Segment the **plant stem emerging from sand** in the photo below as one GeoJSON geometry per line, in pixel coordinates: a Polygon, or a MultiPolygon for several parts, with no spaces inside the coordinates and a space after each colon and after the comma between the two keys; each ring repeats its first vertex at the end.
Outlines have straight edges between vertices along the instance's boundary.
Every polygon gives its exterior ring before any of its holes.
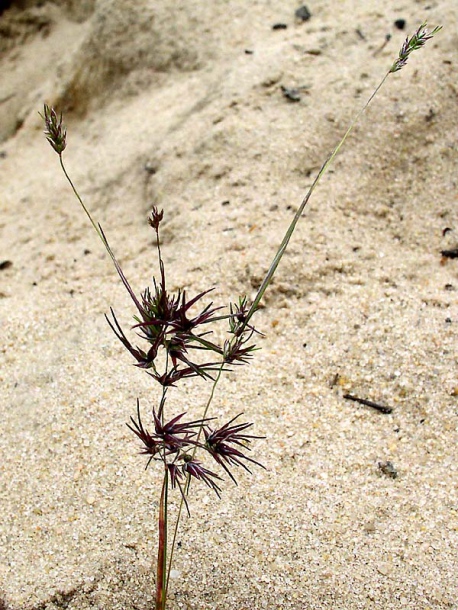
{"type": "Polygon", "coordinates": [[[206,457],[236,484],[233,468],[241,468],[250,473],[251,465],[263,466],[247,454],[254,439],[265,438],[246,433],[252,423],[239,423],[240,413],[216,429],[211,422],[214,418],[208,416],[218,382],[223,373],[249,362],[256,348],[250,341],[257,331],[250,322],[286,250],[299,220],[318,183],[338,153],[357,122],[385,82],[389,75],[402,69],[413,51],[420,48],[442,28],[438,27],[428,33],[424,22],[412,37],[406,39],[397,58],[363,107],[356,115],[340,141],[321,167],[287,230],[253,302],[249,304],[246,297],[239,297],[238,303],[231,303],[227,315],[215,315],[220,308],[209,304],[196,314],[189,313],[210,290],[205,291],[189,299],[184,290],[173,294],[167,289],[165,269],[160,246],[159,227],[164,213],[154,208],[148,221],[156,234],[159,276],[153,279],[153,286],[137,296],[125,276],[99,224],[95,222],[74,185],[65,167],[62,156],[67,144],[65,127],[54,109],[44,105],[45,136],[59,157],[61,168],[82,208],[108,253],[121,280],[135,305],[136,311],[134,328],[142,341],[147,343],[145,350],[130,342],[112,310],[107,320],[114,333],[134,359],[136,366],[144,370],[163,387],[157,410],[153,408],[151,433],[143,424],[137,399],[137,418],[131,417],[128,427],[142,443],[142,451],[148,458],[146,468],[153,462],[160,462],[163,469],[162,487],[159,504],[158,527],[158,542],[155,610],[166,610],[167,592],[179,522],[184,504],[189,514],[188,496],[192,481],[199,481],[215,492],[220,498],[220,475],[204,466],[200,456],[206,457]],[[167,390],[190,376],[212,381],[212,388],[201,418],[190,421],[185,419],[186,413],[166,417],[167,390]],[[169,490],[179,489],[181,500],[169,553],[167,525],[169,490]],[[221,345],[213,342],[209,326],[221,321],[227,321],[229,338],[221,345]]]}
{"type": "Polygon", "coordinates": [[[156,590],[156,610],[165,610],[166,604],[167,586],[167,516],[168,500],[167,496],[168,492],[168,470],[165,470],[159,508],[159,518],[158,522],[159,530],[157,569],[156,590]]]}

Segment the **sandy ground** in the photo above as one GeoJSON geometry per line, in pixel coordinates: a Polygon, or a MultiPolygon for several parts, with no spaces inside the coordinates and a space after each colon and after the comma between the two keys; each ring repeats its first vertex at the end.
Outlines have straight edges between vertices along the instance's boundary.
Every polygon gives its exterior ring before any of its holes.
{"type": "MultiPolygon", "coordinates": [[[[398,74],[392,75],[315,193],[255,322],[265,334],[253,364],[223,378],[212,412],[226,420],[242,410],[265,440],[256,442],[253,455],[268,468],[225,484],[222,501],[197,484],[191,502],[192,518],[183,521],[171,583],[170,609],[232,610],[283,609],[458,609],[457,376],[458,262],[440,254],[458,246],[457,182],[457,14],[455,1],[310,1],[311,18],[303,23],[295,19],[296,1],[264,0],[165,1],[115,0],[16,3],[0,15],[0,199],[1,211],[0,278],[1,390],[0,587],[3,609],[151,609],[160,471],[144,469],[144,459],[126,425],[139,396],[146,418],[159,397],[158,387],[134,366],[102,316],[112,305],[126,327],[135,310],[60,172],[57,157],[45,141],[38,113],[44,100],[65,110],[68,133],[67,166],[85,199],[106,232],[135,290],[144,290],[157,270],[151,231],[144,220],[153,203],[165,209],[163,252],[171,288],[196,293],[216,285],[212,300],[223,305],[245,293],[252,297],[295,210],[319,167],[397,55],[404,38],[424,20],[445,29],[398,74]],[[394,407],[388,415],[343,399],[346,392],[394,407]],[[288,101],[280,87],[299,89],[300,101],[288,101]],[[397,478],[378,464],[391,461],[397,478]],[[398,18],[407,21],[404,32],[393,25],[398,18]]],[[[170,394],[170,412],[201,413],[210,385],[192,379],[170,394]]]]}

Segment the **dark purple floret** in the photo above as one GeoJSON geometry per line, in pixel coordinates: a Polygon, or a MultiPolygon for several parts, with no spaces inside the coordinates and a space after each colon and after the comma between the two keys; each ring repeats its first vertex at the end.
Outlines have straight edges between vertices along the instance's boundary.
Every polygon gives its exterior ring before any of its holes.
{"type": "Polygon", "coordinates": [[[247,456],[241,451],[233,445],[236,445],[249,451],[251,449],[247,445],[254,439],[260,439],[265,437],[244,434],[244,430],[252,426],[252,423],[237,424],[233,426],[229,425],[242,414],[239,414],[219,429],[214,431],[208,427],[204,428],[205,440],[206,438],[205,446],[217,463],[221,465],[236,484],[236,479],[230,471],[228,466],[242,466],[246,471],[251,472],[247,465],[241,460],[246,460],[263,468],[265,468],[262,464],[247,456]]]}
{"type": "Polygon", "coordinates": [[[143,442],[145,449],[139,453],[150,455],[150,457],[145,468],[147,468],[154,457],[160,451],[162,444],[155,439],[143,425],[141,420],[139,404],[139,400],[137,398],[137,411],[138,423],[132,416],[131,418],[132,426],[128,423],[125,425],[143,442]]]}
{"type": "Polygon", "coordinates": [[[191,517],[188,503],[185,492],[183,488],[181,483],[184,476],[182,468],[175,463],[170,463],[166,465],[169,473],[172,489],[174,489],[178,486],[185,506],[189,517],[190,515],[191,517]]]}
{"type": "Polygon", "coordinates": [[[158,351],[158,344],[155,342],[147,352],[137,347],[134,347],[130,341],[127,338],[124,332],[120,326],[115,316],[113,309],[110,308],[113,319],[113,324],[106,314],[105,317],[111,329],[124,346],[137,361],[136,366],[147,369],[152,367],[158,351]]]}
{"type": "Polygon", "coordinates": [[[173,463],[168,463],[167,468],[169,472],[171,484],[173,489],[177,486],[177,483],[181,490],[180,481],[183,479],[183,474],[180,468],[177,464],[173,463]]]}
{"type": "Polygon", "coordinates": [[[244,338],[243,336],[237,337],[236,341],[226,341],[224,345],[224,359],[227,364],[247,364],[253,356],[253,352],[259,349],[253,344],[245,347],[246,342],[250,340],[252,332],[248,337],[244,338]]]}
{"type": "Polygon", "coordinates": [[[183,464],[182,469],[183,473],[188,473],[190,476],[202,481],[209,487],[213,489],[220,498],[221,491],[220,487],[217,485],[213,479],[221,480],[221,478],[215,473],[207,469],[201,465],[202,464],[190,456],[184,456],[185,463],[183,464]]]}
{"type": "Polygon", "coordinates": [[[155,230],[157,232],[160,224],[163,219],[164,214],[163,210],[159,211],[157,207],[154,206],[152,210],[151,214],[148,220],[149,223],[155,230]]]}
{"type": "Polygon", "coordinates": [[[184,422],[180,421],[186,413],[183,413],[175,417],[166,423],[162,423],[159,415],[153,410],[153,414],[155,429],[155,437],[161,440],[165,448],[171,453],[175,453],[187,446],[197,444],[193,439],[197,434],[195,428],[201,428],[211,418],[196,420],[189,422],[184,422]]]}

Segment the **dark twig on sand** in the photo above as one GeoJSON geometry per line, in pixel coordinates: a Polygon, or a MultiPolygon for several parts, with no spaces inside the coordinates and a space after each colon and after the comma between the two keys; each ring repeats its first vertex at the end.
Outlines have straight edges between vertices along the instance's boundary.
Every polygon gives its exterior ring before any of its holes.
{"type": "Polygon", "coordinates": [[[353,395],[347,393],[342,398],[353,401],[364,405],[372,408],[380,412],[385,414],[389,414],[393,411],[392,407],[384,406],[369,400],[357,397],[353,395]]]}

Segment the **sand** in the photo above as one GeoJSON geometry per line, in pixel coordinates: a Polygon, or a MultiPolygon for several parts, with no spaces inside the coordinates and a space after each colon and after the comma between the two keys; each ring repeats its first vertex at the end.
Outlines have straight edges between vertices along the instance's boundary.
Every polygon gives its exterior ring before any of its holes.
{"type": "MultiPolygon", "coordinates": [[[[13,2],[0,16],[0,198],[1,212],[0,285],[1,385],[0,590],[4,609],[149,609],[153,604],[160,470],[146,466],[137,442],[126,426],[139,396],[146,422],[159,397],[159,387],[133,364],[103,319],[112,305],[125,329],[131,324],[134,307],[60,171],[57,157],[45,141],[38,112],[45,101],[64,111],[68,131],[67,166],[84,199],[104,229],[133,287],[140,293],[158,272],[152,232],[145,219],[153,204],[165,209],[162,250],[171,289],[185,288],[191,295],[215,286],[211,299],[222,306],[244,294],[253,297],[285,230],[315,174],[395,58],[403,40],[425,20],[445,28],[398,73],[391,76],[315,192],[254,322],[264,335],[253,363],[222,379],[211,413],[225,421],[240,412],[265,439],[254,442],[252,455],[267,467],[238,475],[239,486],[226,479],[221,501],[203,485],[195,485],[190,504],[192,517],[182,522],[170,586],[170,610],[458,609],[457,376],[458,262],[440,253],[458,247],[457,164],[457,15],[454,1],[309,2],[310,20],[295,20],[296,2],[231,0],[202,2],[120,0],[40,2],[13,2]],[[347,393],[393,407],[389,415],[343,398],[347,393]],[[393,24],[398,18],[407,21],[403,31],[393,24]],[[282,88],[297,90],[290,101],[282,88]]],[[[199,417],[211,387],[207,382],[190,380],[169,394],[170,413],[199,417]]],[[[173,496],[171,519],[176,515],[178,496],[173,496]]]]}

